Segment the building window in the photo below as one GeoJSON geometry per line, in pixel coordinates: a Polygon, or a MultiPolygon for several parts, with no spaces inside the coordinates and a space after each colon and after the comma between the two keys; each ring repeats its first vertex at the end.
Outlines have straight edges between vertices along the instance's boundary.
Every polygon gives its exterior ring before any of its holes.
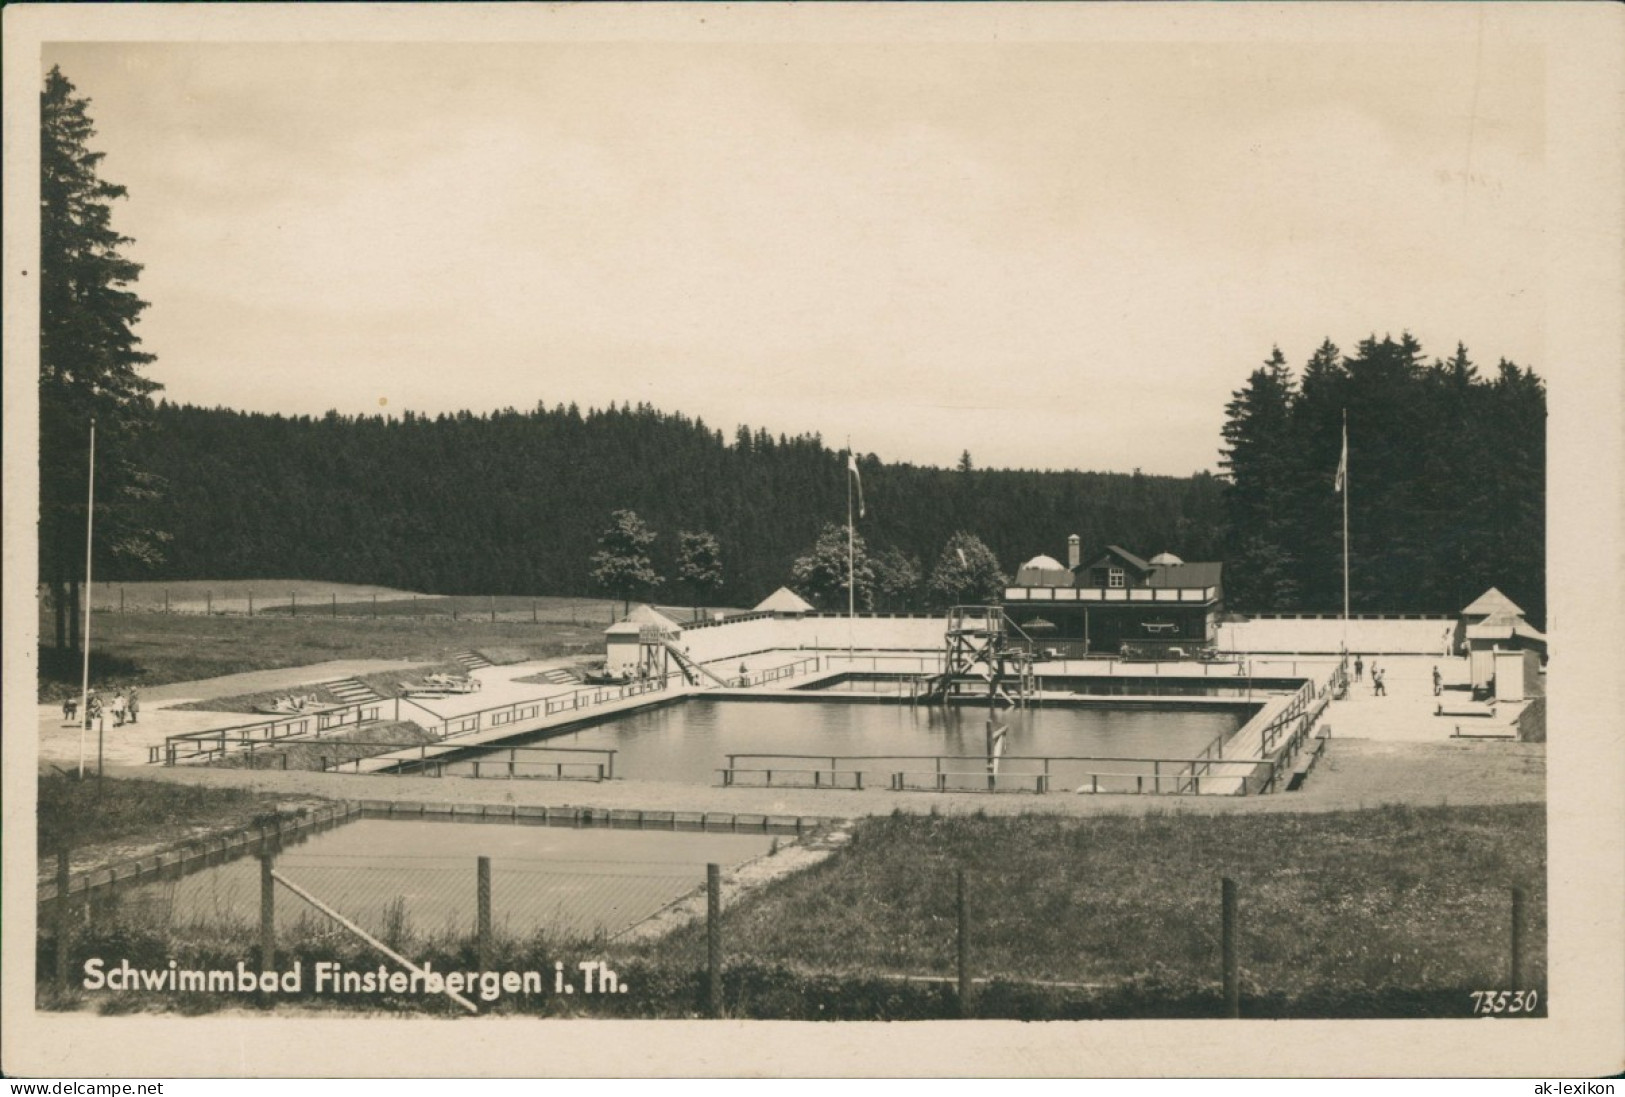
{"type": "Polygon", "coordinates": [[[1109,569],[1109,586],[1114,589],[1125,587],[1125,574],[1123,568],[1114,568],[1109,569]]]}

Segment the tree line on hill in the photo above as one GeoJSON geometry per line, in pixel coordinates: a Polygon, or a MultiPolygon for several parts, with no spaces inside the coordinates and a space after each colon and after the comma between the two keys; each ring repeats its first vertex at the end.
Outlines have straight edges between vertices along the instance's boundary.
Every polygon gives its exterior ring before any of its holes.
{"type": "Polygon", "coordinates": [[[1278,347],[1228,403],[1221,464],[1227,471],[1227,597],[1237,607],[1336,612],[1343,604],[1343,506],[1348,508],[1350,610],[1454,614],[1492,585],[1499,588],[1541,625],[1545,617],[1546,393],[1534,371],[1503,359],[1489,376],[1482,375],[1461,344],[1449,360],[1426,360],[1420,343],[1407,332],[1398,339],[1368,337],[1348,356],[1327,339],[1295,376],[1278,347]],[[1347,413],[1346,480],[1338,480],[1347,413]]]}
{"type": "MultiPolygon", "coordinates": [[[[374,583],[446,594],[564,594],[596,591],[675,602],[751,605],[784,583],[830,609],[845,606],[846,459],[814,435],[788,437],[740,428],[731,440],[699,420],[641,405],[583,411],[573,405],[486,414],[290,417],[162,403],[155,405],[139,459],[168,485],[150,519],[172,536],[163,562],[127,573],[111,561],[107,578],[286,577],[374,583]],[[797,584],[796,560],[814,551],[829,524],[838,527],[839,591],[827,579],[797,584]],[[606,567],[605,553],[636,559],[624,575],[606,567]],[[624,529],[623,511],[632,513],[639,530],[624,529]]],[[[1212,474],[1180,477],[1084,472],[928,468],[858,456],[866,514],[856,522],[865,562],[883,571],[885,582],[861,585],[862,606],[900,610],[925,607],[945,551],[957,567],[961,532],[977,537],[1003,574],[1040,552],[1064,557],[1067,535],[1076,532],[1093,548],[1112,541],[1206,559],[1221,551],[1222,483],[1212,474]]]]}

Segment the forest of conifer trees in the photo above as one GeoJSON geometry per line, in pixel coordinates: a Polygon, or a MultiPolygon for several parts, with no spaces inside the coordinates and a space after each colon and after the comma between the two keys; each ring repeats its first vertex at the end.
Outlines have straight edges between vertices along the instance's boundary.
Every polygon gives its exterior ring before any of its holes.
{"type": "MultiPolygon", "coordinates": [[[[596,593],[588,565],[615,510],[631,509],[658,535],[651,554],[657,572],[669,578],[657,595],[682,605],[688,595],[675,580],[680,532],[711,532],[720,542],[724,580],[713,601],[749,606],[789,580],[793,560],[812,546],[825,523],[846,521],[845,457],[814,436],[785,437],[741,428],[731,440],[699,421],[641,406],[582,412],[574,406],[433,417],[289,417],[159,403],[140,461],[167,482],[153,521],[173,536],[158,568],[109,578],[282,577],[377,583],[435,593],[553,594],[596,593]]],[[[1222,552],[1222,481],[1209,473],[1186,478],[1115,473],[925,468],[859,456],[868,510],[858,529],[874,553],[901,552],[928,573],[949,538],[962,529],[981,537],[1008,571],[1040,551],[1064,556],[1067,535],[1077,532],[1091,549],[1112,541],[1201,560],[1222,552]]]]}
{"type": "Polygon", "coordinates": [[[1426,361],[1420,343],[1407,332],[1400,339],[1368,337],[1347,357],[1328,340],[1317,349],[1296,377],[1278,349],[1249,378],[1227,407],[1222,465],[1231,477],[1225,493],[1227,592],[1232,605],[1255,609],[1338,611],[1342,605],[1342,497],[1334,485],[1347,415],[1351,611],[1455,613],[1493,584],[1541,624],[1545,617],[1546,397],[1543,383],[1532,371],[1502,359],[1490,376],[1482,376],[1462,345],[1449,360],[1426,361]]]}
{"type": "MultiPolygon", "coordinates": [[[[826,525],[846,519],[846,458],[814,435],[786,437],[740,428],[731,440],[698,420],[631,404],[584,412],[574,406],[428,417],[290,417],[159,403],[136,460],[167,485],[151,520],[171,537],[162,564],[122,578],[306,578],[383,584],[440,594],[608,594],[590,579],[590,563],[614,511],[631,510],[657,535],[648,556],[664,583],[646,593],[680,604],[695,596],[678,578],[681,537],[708,532],[720,543],[722,581],[702,593],[708,601],[748,606],[789,580],[796,557],[809,551],[826,525]]],[[[1415,338],[1364,339],[1348,357],[1326,341],[1296,376],[1278,350],[1252,374],[1227,406],[1220,463],[1229,476],[1160,477],[1120,473],[977,469],[968,452],[952,470],[858,458],[868,507],[858,529],[872,559],[919,574],[919,588],[879,599],[890,610],[932,605],[925,581],[948,541],[963,530],[985,542],[1007,573],[1038,552],[1063,557],[1068,534],[1080,534],[1086,555],[1114,542],[1140,552],[1227,561],[1227,602],[1237,610],[1335,612],[1341,608],[1341,497],[1334,486],[1347,410],[1353,611],[1454,613],[1489,585],[1498,586],[1540,623],[1544,619],[1545,392],[1534,372],[1505,361],[1482,377],[1463,346],[1448,360],[1426,361],[1415,338]]]]}

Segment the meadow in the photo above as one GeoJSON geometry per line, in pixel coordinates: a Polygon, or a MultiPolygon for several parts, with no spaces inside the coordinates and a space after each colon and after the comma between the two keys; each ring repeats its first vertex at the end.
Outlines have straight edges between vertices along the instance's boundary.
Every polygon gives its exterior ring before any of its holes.
{"type": "MultiPolygon", "coordinates": [[[[602,617],[571,620],[490,619],[489,615],[353,615],[324,613],[233,615],[148,612],[93,612],[91,685],[132,684],[146,687],[242,672],[304,665],[338,659],[397,659],[421,665],[448,663],[456,653],[490,647],[507,650],[525,658],[601,654],[608,603],[602,617]]],[[[39,700],[45,704],[78,692],[81,669],[78,653],[40,646],[39,700]]],[[[41,636],[49,636],[48,612],[41,610],[41,636]]]]}

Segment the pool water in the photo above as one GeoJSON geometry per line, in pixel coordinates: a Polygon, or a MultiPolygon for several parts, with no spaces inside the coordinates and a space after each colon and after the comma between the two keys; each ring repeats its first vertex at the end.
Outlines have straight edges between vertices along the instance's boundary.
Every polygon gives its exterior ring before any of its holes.
{"type": "MultiPolygon", "coordinates": [[[[277,854],[275,870],[371,933],[384,935],[403,920],[413,933],[472,935],[476,918],[477,857],[491,858],[493,930],[524,937],[540,930],[571,939],[618,933],[704,884],[709,861],[731,867],[769,851],[771,836],[627,830],[584,830],[519,824],[361,819],[316,835],[277,854]]],[[[199,921],[258,925],[260,894],[259,861],[251,855],[174,880],[132,888],[119,899],[181,926],[199,921]]],[[[307,918],[338,930],[335,923],[280,885],[276,897],[279,932],[307,918]]]]}
{"type": "MultiPolygon", "coordinates": [[[[867,755],[986,755],[986,708],[812,702],[695,701],[628,714],[605,723],[545,739],[545,746],[616,749],[615,772],[618,777],[717,785],[728,754],[759,753],[824,755],[867,755]]],[[[1001,712],[997,719],[1009,726],[1006,755],[1083,756],[1105,758],[1190,758],[1241,726],[1254,709],[1241,705],[1220,709],[1160,708],[1041,708],[1001,712]]],[[[861,766],[876,777],[865,784],[885,783],[884,773],[904,767],[879,761],[861,766]]],[[[740,766],[760,766],[762,762],[741,760],[740,766]]],[[[507,757],[497,749],[490,757],[507,757]]]]}

